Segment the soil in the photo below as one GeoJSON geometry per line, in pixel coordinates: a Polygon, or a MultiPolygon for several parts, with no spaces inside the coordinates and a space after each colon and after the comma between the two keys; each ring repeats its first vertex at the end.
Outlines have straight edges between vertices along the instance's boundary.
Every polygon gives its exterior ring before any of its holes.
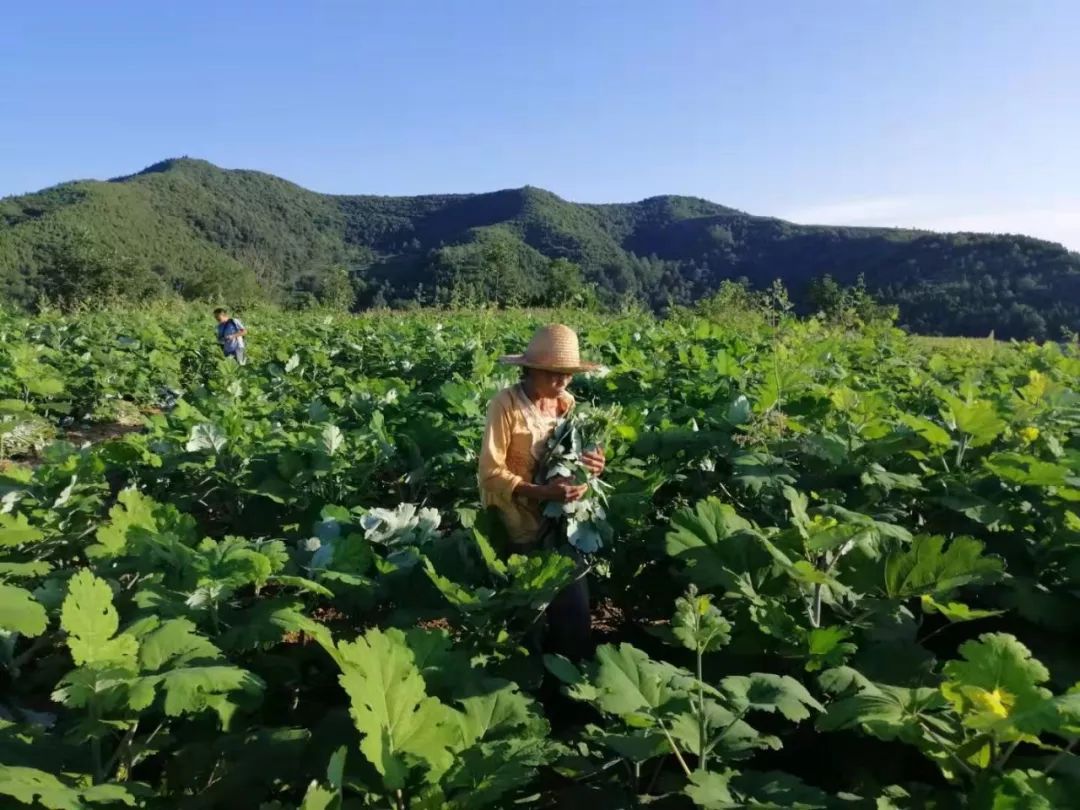
{"type": "MultiPolygon", "coordinates": [[[[123,421],[113,421],[109,422],[89,422],[70,426],[55,437],[81,447],[85,443],[95,444],[122,437],[134,433],[143,432],[145,425],[123,421]]],[[[7,459],[0,459],[0,474],[16,464],[38,467],[42,463],[39,454],[20,454],[7,459]]],[[[144,409],[144,413],[160,412],[159,409],[144,409]]]]}
{"type": "Polygon", "coordinates": [[[593,635],[603,639],[600,643],[604,643],[611,638],[619,635],[626,621],[626,616],[623,610],[619,607],[608,597],[593,606],[591,612],[591,627],[593,635]]]}
{"type": "Polygon", "coordinates": [[[87,442],[94,444],[127,435],[133,433],[140,432],[144,429],[142,425],[114,422],[100,422],[70,427],[64,434],[66,439],[76,445],[81,445],[87,442]]]}
{"type": "Polygon", "coordinates": [[[451,634],[453,629],[448,620],[444,618],[419,621],[417,625],[418,628],[426,630],[444,630],[451,634]]]}

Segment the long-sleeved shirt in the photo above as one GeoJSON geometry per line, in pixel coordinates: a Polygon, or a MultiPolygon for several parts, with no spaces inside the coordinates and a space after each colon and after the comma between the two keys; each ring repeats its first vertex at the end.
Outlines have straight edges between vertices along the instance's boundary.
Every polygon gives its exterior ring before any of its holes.
{"type": "Polygon", "coordinates": [[[235,318],[229,318],[228,320],[218,325],[217,330],[218,341],[222,348],[223,352],[226,356],[237,354],[238,350],[245,349],[245,341],[243,335],[238,334],[246,329],[241,322],[235,318]]]}
{"type": "Polygon", "coordinates": [[[559,416],[546,416],[540,413],[519,384],[502,390],[489,405],[479,461],[478,480],[483,505],[496,507],[500,512],[512,543],[519,545],[529,545],[536,537],[542,522],[540,502],[513,492],[521,482],[533,483],[537,465],[543,456],[546,443],[559,418],[569,412],[574,404],[574,397],[566,391],[559,396],[559,416]]]}

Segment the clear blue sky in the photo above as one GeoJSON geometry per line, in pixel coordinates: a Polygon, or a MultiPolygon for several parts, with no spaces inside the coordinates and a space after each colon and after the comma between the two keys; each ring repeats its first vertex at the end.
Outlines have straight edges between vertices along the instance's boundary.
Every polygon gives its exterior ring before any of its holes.
{"type": "Polygon", "coordinates": [[[661,193],[695,194],[747,210],[805,221],[1027,232],[1080,246],[1080,3],[1070,0],[829,0],[774,2],[619,0],[263,2],[114,0],[110,2],[45,2],[6,4],[0,30],[0,195],[25,192],[72,178],[117,176],[183,153],[229,167],[263,169],[324,192],[400,194],[487,190],[533,183],[577,201],[625,201],[661,193]]]}

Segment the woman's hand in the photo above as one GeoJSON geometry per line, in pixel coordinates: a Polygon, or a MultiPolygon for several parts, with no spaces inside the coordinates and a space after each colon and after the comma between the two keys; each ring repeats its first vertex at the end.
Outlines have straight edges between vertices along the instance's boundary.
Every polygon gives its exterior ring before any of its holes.
{"type": "Polygon", "coordinates": [[[597,447],[593,449],[582,453],[581,460],[582,465],[594,476],[598,476],[602,474],[606,465],[606,460],[602,447],[597,447]]]}
{"type": "Polygon", "coordinates": [[[574,484],[571,478],[553,478],[546,484],[540,486],[539,500],[552,501],[562,503],[571,502],[581,499],[587,490],[587,484],[574,484]]]}

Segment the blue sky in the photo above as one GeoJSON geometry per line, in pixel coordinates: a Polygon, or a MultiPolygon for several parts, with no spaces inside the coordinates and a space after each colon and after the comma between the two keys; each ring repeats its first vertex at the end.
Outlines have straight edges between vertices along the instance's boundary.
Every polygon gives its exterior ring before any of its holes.
{"type": "Polygon", "coordinates": [[[533,184],[578,201],[627,201],[662,193],[694,194],[757,213],[809,222],[894,225],[1030,233],[1080,247],[1080,4],[1070,0],[891,0],[759,2],[660,0],[305,2],[80,2],[9,3],[0,26],[0,195],[25,192],[68,179],[124,175],[170,155],[191,154],[227,167],[263,169],[323,192],[399,194],[484,190],[533,184]]]}

